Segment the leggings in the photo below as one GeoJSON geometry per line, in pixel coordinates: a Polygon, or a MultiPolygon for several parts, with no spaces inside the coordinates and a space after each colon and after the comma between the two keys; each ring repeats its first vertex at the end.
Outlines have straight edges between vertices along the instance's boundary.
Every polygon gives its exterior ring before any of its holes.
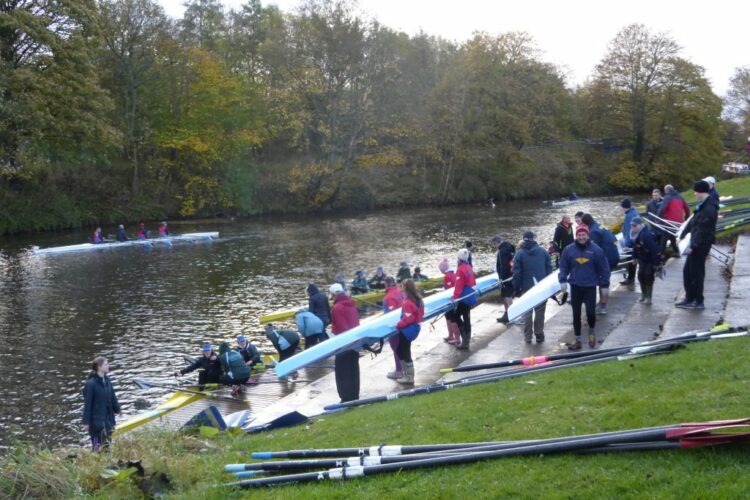
{"type": "Polygon", "coordinates": [[[596,321],[595,307],[596,303],[596,286],[590,287],[582,287],[571,284],[571,294],[570,298],[573,311],[573,319],[574,333],[576,337],[581,337],[581,306],[585,304],[588,327],[594,329],[596,321]]]}
{"type": "Polygon", "coordinates": [[[454,317],[452,318],[457,324],[459,326],[459,330],[463,332],[471,332],[471,322],[470,315],[471,307],[463,302],[460,302],[457,306],[454,312],[454,317]]]}
{"type": "Polygon", "coordinates": [[[399,359],[405,362],[412,362],[411,350],[411,346],[412,342],[405,337],[401,331],[398,335],[398,340],[397,353],[399,359]]]}

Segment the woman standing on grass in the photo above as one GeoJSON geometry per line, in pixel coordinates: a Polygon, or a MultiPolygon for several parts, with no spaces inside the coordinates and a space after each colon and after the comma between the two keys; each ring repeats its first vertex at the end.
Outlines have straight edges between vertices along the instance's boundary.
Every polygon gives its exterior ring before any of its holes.
{"type": "Polygon", "coordinates": [[[92,449],[95,453],[109,446],[112,432],[115,426],[115,415],[121,415],[121,410],[110,380],[107,374],[109,370],[109,364],[106,358],[99,356],[93,360],[90,372],[84,388],[83,426],[91,438],[92,449]]]}
{"type": "Polygon", "coordinates": [[[414,366],[411,354],[411,344],[417,337],[420,331],[420,327],[424,314],[424,304],[417,290],[415,283],[410,279],[406,279],[401,284],[401,288],[405,296],[402,308],[401,319],[396,325],[399,340],[397,350],[398,357],[400,361],[403,375],[396,381],[402,384],[409,385],[414,385],[414,366]]]}

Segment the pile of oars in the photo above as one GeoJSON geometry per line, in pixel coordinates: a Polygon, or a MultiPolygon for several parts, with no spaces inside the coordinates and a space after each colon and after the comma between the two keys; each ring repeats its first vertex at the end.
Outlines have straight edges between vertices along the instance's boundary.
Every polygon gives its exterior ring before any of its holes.
{"type": "Polygon", "coordinates": [[[244,488],[330,480],[341,480],[407,470],[471,463],[484,460],[515,456],[540,455],[569,452],[580,453],[604,453],[624,451],[637,451],[725,445],[750,442],[750,419],[679,424],[631,430],[557,438],[511,442],[455,443],[416,446],[386,445],[356,448],[320,449],[252,453],[252,457],[260,459],[279,458],[294,460],[225,465],[225,471],[244,477],[263,474],[286,473],[282,475],[242,480],[227,485],[244,488]]]}

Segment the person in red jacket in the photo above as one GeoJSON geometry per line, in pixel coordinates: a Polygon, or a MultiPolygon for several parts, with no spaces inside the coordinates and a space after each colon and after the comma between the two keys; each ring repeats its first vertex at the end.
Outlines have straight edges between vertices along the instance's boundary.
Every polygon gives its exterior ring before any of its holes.
{"type": "MultiPolygon", "coordinates": [[[[404,295],[397,285],[394,277],[388,275],[385,280],[386,291],[383,304],[384,314],[402,307],[404,299],[404,295]]],[[[395,364],[395,370],[387,374],[387,378],[396,380],[402,377],[402,367],[397,353],[399,342],[399,335],[394,335],[389,338],[389,343],[393,352],[395,364]]]]}
{"type": "MultiPolygon", "coordinates": [[[[448,332],[448,336],[443,339],[446,342],[452,345],[458,345],[460,342],[460,335],[458,326],[455,320],[455,315],[453,311],[448,311],[445,315],[448,332]]],[[[444,276],[444,289],[449,289],[454,287],[455,283],[455,272],[450,268],[450,264],[447,258],[444,257],[438,267],[441,272],[444,276]]]]}
{"type": "MultiPolygon", "coordinates": [[[[657,214],[660,218],[680,224],[682,224],[690,215],[690,208],[684,199],[672,185],[665,185],[664,190],[665,196],[657,214]]],[[[668,242],[670,243],[675,257],[679,259],[680,255],[676,239],[676,236],[665,231],[661,240],[661,245],[660,252],[664,260],[666,260],[665,253],[666,246],[668,242]]]]}
{"type": "MultiPolygon", "coordinates": [[[[359,356],[356,350],[351,349],[335,355],[335,377],[338,393],[342,403],[359,399],[360,380],[359,361],[359,356]]],[[[331,325],[333,334],[338,335],[359,325],[359,315],[354,301],[345,292],[340,283],[334,283],[329,290],[334,303],[331,313],[331,325]]]]}
{"type": "Polygon", "coordinates": [[[458,251],[457,257],[459,263],[456,273],[456,280],[452,298],[456,305],[454,310],[455,320],[458,325],[461,338],[461,343],[456,347],[459,349],[468,349],[471,335],[471,328],[470,313],[471,307],[477,303],[477,297],[473,287],[476,285],[475,276],[471,264],[468,262],[470,255],[469,251],[465,248],[458,251]]]}
{"type": "Polygon", "coordinates": [[[414,385],[414,366],[411,354],[411,344],[417,337],[421,328],[420,324],[424,316],[424,305],[415,284],[413,280],[408,279],[401,282],[401,289],[405,296],[401,312],[401,320],[395,325],[398,332],[399,341],[397,353],[401,363],[403,376],[396,381],[405,385],[414,385]]]}

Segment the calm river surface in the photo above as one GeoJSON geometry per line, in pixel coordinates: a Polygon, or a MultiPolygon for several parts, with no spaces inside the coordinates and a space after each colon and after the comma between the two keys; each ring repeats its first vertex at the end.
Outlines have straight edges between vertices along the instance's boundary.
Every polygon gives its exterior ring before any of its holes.
{"type": "Polygon", "coordinates": [[[17,439],[41,442],[52,447],[81,441],[82,388],[91,360],[98,355],[107,356],[112,367],[111,375],[126,418],[139,412],[133,402],[144,397],[155,403],[164,398],[166,391],[151,391],[145,395],[130,382],[135,377],[172,383],[171,372],[182,365],[182,354],[197,354],[202,342],[232,341],[239,334],[249,335],[263,346],[259,315],[306,303],[305,287],[311,280],[326,288],[340,271],[350,280],[357,269],[373,270],[380,264],[393,274],[402,260],[421,267],[424,274],[435,277],[439,260],[446,255],[452,260],[466,238],[475,241],[475,269],[488,271],[494,267],[494,250],[487,240],[497,232],[515,242],[527,228],[535,231],[539,242],[549,242],[560,215],[583,209],[609,224],[619,217],[618,199],[597,199],[562,208],[545,208],[538,202],[499,203],[495,211],[485,206],[388,210],[369,213],[299,217],[265,217],[232,223],[172,225],[172,232],[221,231],[220,239],[211,243],[160,245],[150,249],[136,247],[54,255],[33,256],[30,245],[46,247],[86,242],[88,231],[30,235],[0,240],[0,453],[17,439]]]}

